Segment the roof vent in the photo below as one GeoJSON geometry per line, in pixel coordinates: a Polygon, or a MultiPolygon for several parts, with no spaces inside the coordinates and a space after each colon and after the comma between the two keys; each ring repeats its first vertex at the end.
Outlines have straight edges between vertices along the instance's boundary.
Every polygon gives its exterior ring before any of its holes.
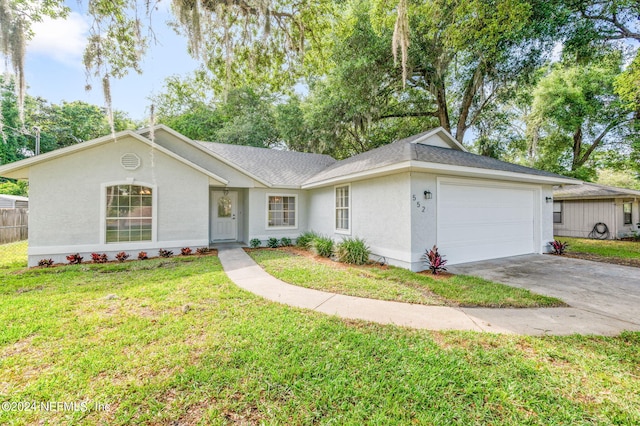
{"type": "Polygon", "coordinates": [[[141,164],[141,159],[136,154],[132,153],[125,153],[121,158],[121,165],[124,169],[129,170],[135,170],[139,168],[141,164]]]}

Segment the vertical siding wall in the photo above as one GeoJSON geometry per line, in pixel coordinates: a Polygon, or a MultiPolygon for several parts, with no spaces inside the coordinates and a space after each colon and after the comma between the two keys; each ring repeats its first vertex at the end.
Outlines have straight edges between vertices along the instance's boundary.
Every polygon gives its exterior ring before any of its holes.
{"type": "Polygon", "coordinates": [[[554,224],[554,233],[559,236],[577,237],[586,238],[592,230],[595,224],[601,222],[606,224],[610,232],[610,238],[616,238],[616,223],[622,219],[617,220],[616,215],[616,207],[613,200],[595,200],[579,201],[565,200],[563,203],[563,220],[561,224],[554,224]]]}
{"type": "Polygon", "coordinates": [[[28,238],[28,209],[8,209],[2,208],[0,211],[0,244],[4,244],[12,242],[24,240],[28,238]]]}

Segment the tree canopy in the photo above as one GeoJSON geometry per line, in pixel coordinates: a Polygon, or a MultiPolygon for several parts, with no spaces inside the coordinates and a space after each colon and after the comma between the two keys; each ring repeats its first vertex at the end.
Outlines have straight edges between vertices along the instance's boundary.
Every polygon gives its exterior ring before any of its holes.
{"type": "MultiPolygon", "coordinates": [[[[168,79],[166,91],[154,99],[159,120],[195,138],[327,153],[341,158],[438,125],[450,130],[456,139],[485,154],[572,175],[596,179],[595,169],[610,166],[613,150],[632,160],[640,156],[637,122],[640,117],[640,68],[638,55],[640,3],[636,0],[343,0],[170,0],[174,17],[173,27],[188,38],[188,51],[202,62],[202,70],[194,77],[168,79]]],[[[149,43],[154,41],[152,22],[155,4],[146,0],[84,0],[92,25],[84,61],[89,73],[102,83],[111,123],[110,81],[132,71],[141,72],[140,62],[149,43]]],[[[24,46],[30,36],[29,25],[45,16],[60,17],[68,13],[63,0],[0,0],[2,52],[16,70],[17,105],[25,105],[24,46]]],[[[60,105],[57,117],[63,123],[66,109],[72,109],[77,116],[96,113],[78,105],[60,105]]],[[[7,123],[16,118],[8,111],[3,116],[7,123]]],[[[76,138],[86,130],[79,127],[72,130],[76,138]]],[[[17,120],[24,120],[21,106],[17,108],[17,120]]],[[[66,140],[60,131],[55,137],[66,140]]]]}

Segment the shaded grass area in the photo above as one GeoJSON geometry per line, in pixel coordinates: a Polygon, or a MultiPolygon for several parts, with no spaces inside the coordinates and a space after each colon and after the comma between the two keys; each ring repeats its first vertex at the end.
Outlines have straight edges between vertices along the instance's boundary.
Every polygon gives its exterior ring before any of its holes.
{"type": "Polygon", "coordinates": [[[88,411],[0,411],[0,424],[233,424],[495,424],[636,424],[640,423],[640,333],[625,333],[619,337],[526,337],[465,332],[427,332],[346,320],[288,307],[257,298],[233,285],[222,271],[217,257],[154,259],[120,264],[66,266],[22,271],[5,268],[0,274],[0,402],[36,401],[87,402],[88,411]],[[103,410],[94,409],[95,403],[108,404],[103,410]]]}
{"type": "Polygon", "coordinates": [[[593,239],[588,239],[565,237],[556,237],[556,239],[569,244],[568,252],[575,252],[595,254],[599,256],[626,259],[640,259],[640,242],[636,241],[599,240],[593,239]]]}
{"type": "Polygon", "coordinates": [[[391,267],[385,268],[370,266],[362,267],[323,263],[309,257],[300,256],[284,250],[257,250],[249,252],[250,256],[270,274],[286,282],[304,287],[353,296],[430,305],[448,305],[494,307],[543,307],[566,306],[563,302],[556,298],[536,294],[524,289],[511,287],[476,277],[460,275],[436,278],[427,275],[414,273],[406,269],[391,267]]]}
{"type": "Polygon", "coordinates": [[[27,251],[28,245],[27,240],[23,241],[5,244],[0,245],[0,269],[22,268],[27,266],[27,251]]]}

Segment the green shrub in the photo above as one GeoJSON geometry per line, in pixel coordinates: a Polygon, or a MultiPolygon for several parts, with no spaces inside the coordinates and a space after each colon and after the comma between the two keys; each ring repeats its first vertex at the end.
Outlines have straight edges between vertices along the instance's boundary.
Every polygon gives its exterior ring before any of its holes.
{"type": "Polygon", "coordinates": [[[261,246],[262,244],[261,240],[256,238],[250,240],[250,247],[253,248],[257,248],[261,246]]]}
{"type": "Polygon", "coordinates": [[[320,256],[325,257],[329,257],[333,254],[334,244],[333,240],[328,237],[318,236],[312,240],[311,244],[311,248],[313,252],[320,256]]]}
{"type": "Polygon", "coordinates": [[[287,247],[292,245],[292,242],[290,238],[284,237],[280,240],[280,245],[283,247],[287,247]]]}
{"type": "Polygon", "coordinates": [[[360,265],[367,263],[369,260],[369,256],[371,252],[364,240],[357,238],[345,238],[343,241],[336,245],[336,254],[339,261],[344,263],[360,265]]]}
{"type": "Polygon", "coordinates": [[[268,239],[267,243],[267,247],[271,248],[275,248],[279,247],[279,242],[277,238],[273,237],[272,237],[268,239]]]}
{"type": "Polygon", "coordinates": [[[313,231],[309,231],[304,233],[299,236],[298,237],[296,241],[297,246],[307,250],[311,248],[311,244],[314,239],[320,236],[313,231]]]}

